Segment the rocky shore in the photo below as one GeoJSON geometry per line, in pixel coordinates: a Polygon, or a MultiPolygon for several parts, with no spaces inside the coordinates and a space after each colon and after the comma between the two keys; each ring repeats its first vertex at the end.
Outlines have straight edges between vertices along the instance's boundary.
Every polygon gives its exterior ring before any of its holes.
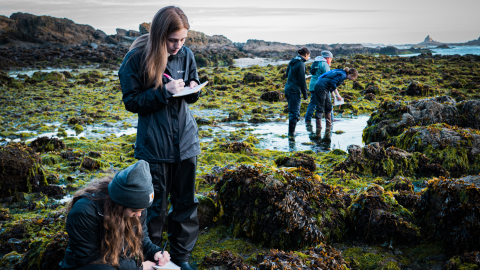
{"type": "MultiPolygon", "coordinates": [[[[187,42],[203,59],[205,67],[198,69],[202,81],[209,81],[198,102],[191,105],[198,126],[202,152],[198,157],[196,195],[199,201],[200,235],[190,261],[198,269],[443,269],[447,270],[476,269],[480,267],[480,93],[480,56],[446,56],[426,54],[407,58],[357,54],[335,57],[332,68],[355,67],[361,72],[358,80],[338,87],[347,104],[335,110],[337,118],[370,115],[363,133],[363,145],[351,145],[344,151],[332,146],[329,131],[307,130],[312,146],[307,151],[280,152],[257,129],[278,123],[287,123],[288,107],[283,96],[285,65],[240,68],[230,65],[228,56],[245,57],[255,53],[282,56],[295,48],[279,43],[250,40],[241,47],[222,36],[208,36],[191,30],[187,42]],[[216,63],[226,63],[227,67],[210,67],[216,63]]],[[[0,49],[2,70],[71,66],[74,70],[62,71],[21,73],[15,76],[0,70],[0,188],[0,269],[57,269],[69,239],[65,231],[66,205],[73,193],[94,179],[109,175],[134,163],[135,115],[125,110],[121,100],[122,94],[116,71],[129,44],[124,37],[118,44],[108,43],[105,38],[97,44],[97,39],[57,42],[0,49]]],[[[346,51],[363,50],[360,46],[350,44],[346,51]]],[[[135,32],[117,31],[117,35],[130,37],[135,32]]],[[[148,32],[148,24],[141,24],[139,33],[148,32]]],[[[305,100],[301,107],[302,118],[308,104],[305,100]]],[[[285,135],[275,138],[288,141],[285,135]]]]}

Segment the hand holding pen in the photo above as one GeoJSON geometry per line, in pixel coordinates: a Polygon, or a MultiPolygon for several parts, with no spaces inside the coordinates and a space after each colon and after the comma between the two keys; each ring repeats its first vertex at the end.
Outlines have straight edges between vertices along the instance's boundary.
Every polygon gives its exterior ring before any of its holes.
{"type": "Polygon", "coordinates": [[[172,77],[165,73],[163,75],[167,78],[168,78],[170,82],[165,85],[167,90],[168,91],[172,94],[174,95],[180,92],[184,89],[185,85],[183,79],[174,80],[172,77]]]}
{"type": "Polygon", "coordinates": [[[162,266],[169,262],[170,261],[170,257],[169,253],[165,251],[166,246],[167,242],[166,240],[165,243],[161,251],[157,251],[159,252],[155,253],[154,258],[158,265],[162,266]]]}

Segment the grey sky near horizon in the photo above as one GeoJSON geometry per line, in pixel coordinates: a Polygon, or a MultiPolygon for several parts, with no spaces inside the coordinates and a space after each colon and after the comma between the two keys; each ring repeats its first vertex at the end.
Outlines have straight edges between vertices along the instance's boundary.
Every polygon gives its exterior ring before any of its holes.
{"type": "Polygon", "coordinates": [[[124,0],[0,0],[0,14],[8,17],[14,12],[23,12],[39,15],[45,15],[70,19],[79,24],[88,24],[109,34],[114,34],[116,28],[131,30],[137,30],[141,22],[149,22],[160,8],[169,5],[175,5],[181,7],[189,18],[192,30],[203,32],[209,35],[223,35],[235,42],[245,42],[248,38],[297,44],[318,43],[324,44],[343,43],[365,43],[410,44],[422,42],[427,35],[440,42],[464,42],[479,38],[480,17],[478,13],[480,6],[480,0],[459,0],[455,1],[435,0],[413,0],[393,1],[389,0],[337,1],[315,1],[311,0],[297,1],[278,0],[274,1],[256,1],[252,0],[232,1],[206,0],[202,1],[186,0],[169,1],[161,0],[144,0],[140,1],[124,0]]]}

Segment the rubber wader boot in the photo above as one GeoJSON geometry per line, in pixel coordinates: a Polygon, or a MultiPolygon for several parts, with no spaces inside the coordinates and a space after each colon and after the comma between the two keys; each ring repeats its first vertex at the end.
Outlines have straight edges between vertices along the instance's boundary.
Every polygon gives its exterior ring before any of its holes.
{"type": "Polygon", "coordinates": [[[311,120],[306,120],[305,122],[307,127],[312,127],[312,123],[311,120]]]}
{"type": "Polygon", "coordinates": [[[288,136],[290,137],[294,137],[295,135],[295,130],[297,122],[295,121],[290,121],[289,124],[288,136]]]}
{"type": "Polygon", "coordinates": [[[331,128],[332,126],[332,117],[331,113],[326,113],[325,117],[326,119],[326,128],[331,128]]]}
{"type": "Polygon", "coordinates": [[[319,113],[317,116],[319,117],[317,118],[315,118],[316,128],[317,130],[321,130],[322,129],[322,125],[321,122],[323,117],[323,113],[319,113]]]}

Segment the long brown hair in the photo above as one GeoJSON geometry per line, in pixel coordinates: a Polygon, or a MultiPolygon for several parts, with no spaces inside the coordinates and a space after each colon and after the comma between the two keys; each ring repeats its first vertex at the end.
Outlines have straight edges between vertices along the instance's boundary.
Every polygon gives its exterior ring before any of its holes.
{"type": "Polygon", "coordinates": [[[168,6],[159,10],[155,15],[152,21],[149,34],[143,35],[136,39],[134,43],[130,46],[130,51],[136,48],[142,49],[145,56],[145,62],[147,78],[147,82],[151,85],[155,83],[155,88],[163,86],[162,77],[166,67],[168,58],[167,48],[166,44],[167,36],[172,33],[184,29],[191,29],[187,18],[183,11],[179,8],[174,6],[168,6]]]}
{"type": "Polygon", "coordinates": [[[353,75],[355,80],[356,78],[357,80],[359,73],[358,75],[358,71],[355,68],[351,68],[345,67],[344,70],[346,72],[347,76],[349,75],[353,75]]]}
{"type": "Polygon", "coordinates": [[[142,228],[139,217],[124,218],[124,214],[125,207],[116,203],[111,200],[108,194],[108,184],[113,180],[113,175],[94,180],[84,188],[75,193],[72,200],[67,207],[67,214],[77,201],[83,197],[87,197],[92,200],[104,200],[104,215],[103,226],[105,230],[104,237],[101,242],[101,259],[95,263],[108,264],[114,267],[119,267],[119,259],[122,254],[126,258],[134,259],[138,262],[143,262],[143,248],[142,244],[143,234],[142,228]]]}

